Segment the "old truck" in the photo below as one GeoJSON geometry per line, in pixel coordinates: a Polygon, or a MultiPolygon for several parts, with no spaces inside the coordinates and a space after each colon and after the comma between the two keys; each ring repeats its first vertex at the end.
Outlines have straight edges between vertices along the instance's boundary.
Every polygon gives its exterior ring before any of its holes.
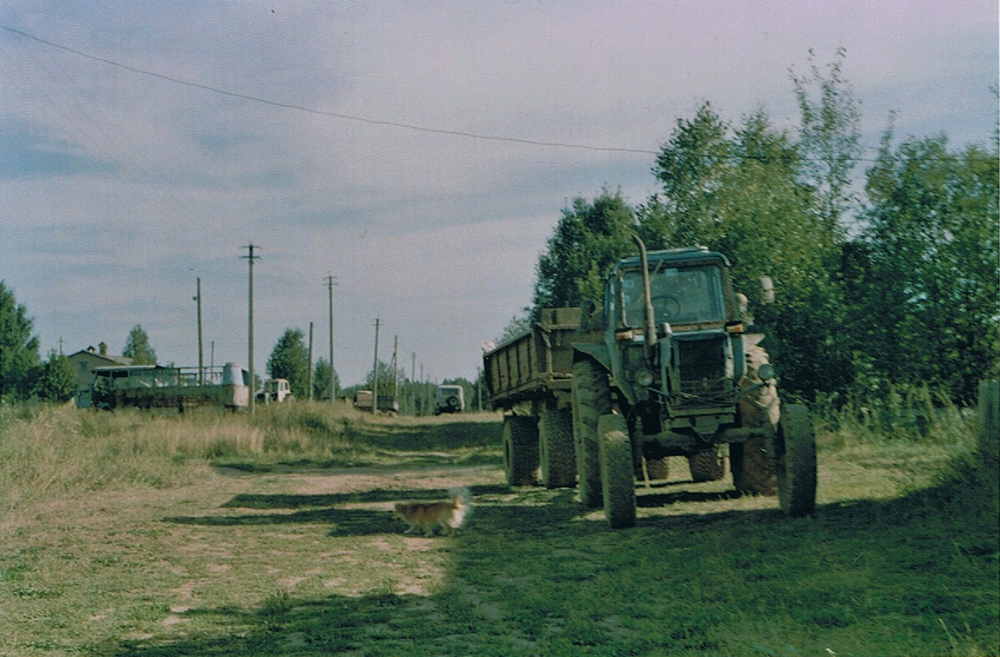
{"type": "Polygon", "coordinates": [[[291,390],[290,383],[287,379],[277,378],[264,381],[261,388],[256,391],[256,402],[264,404],[289,402],[294,400],[295,398],[291,390]]]}
{"type": "Polygon", "coordinates": [[[171,408],[179,411],[200,406],[213,406],[236,410],[247,408],[249,399],[249,372],[241,366],[234,363],[228,363],[221,368],[178,367],[153,365],[99,367],[94,369],[90,393],[93,407],[111,410],[122,407],[155,408],[171,408]]]}
{"type": "Polygon", "coordinates": [[[529,332],[484,354],[485,376],[495,408],[505,410],[503,430],[505,472],[510,485],[578,486],[583,503],[602,507],[611,527],[634,526],[636,515],[635,477],[665,478],[669,456],[686,456],[695,482],[723,479],[727,451],[734,484],[740,491],[778,496],[781,508],[792,517],[811,513],[815,503],[816,473],[815,441],[809,412],[804,406],[780,403],[773,366],[760,344],[764,336],[747,332],[746,298],[732,290],[726,256],[700,247],[651,252],[636,238],[639,253],[617,263],[606,277],[602,307],[545,309],[529,332]]]}

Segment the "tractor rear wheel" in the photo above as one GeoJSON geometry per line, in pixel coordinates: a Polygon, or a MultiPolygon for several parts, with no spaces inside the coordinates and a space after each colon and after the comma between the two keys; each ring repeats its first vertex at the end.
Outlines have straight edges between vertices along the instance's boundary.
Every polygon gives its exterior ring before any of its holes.
{"type": "Polygon", "coordinates": [[[687,457],[693,481],[698,482],[717,481],[722,479],[725,474],[725,459],[720,445],[717,445],[708,450],[692,454],[687,457]]]}
{"type": "Polygon", "coordinates": [[[611,411],[611,399],[607,371],[591,358],[574,362],[572,369],[572,408],[574,432],[574,440],[579,491],[581,502],[590,507],[596,507],[602,503],[598,425],[598,417],[611,411]]]}

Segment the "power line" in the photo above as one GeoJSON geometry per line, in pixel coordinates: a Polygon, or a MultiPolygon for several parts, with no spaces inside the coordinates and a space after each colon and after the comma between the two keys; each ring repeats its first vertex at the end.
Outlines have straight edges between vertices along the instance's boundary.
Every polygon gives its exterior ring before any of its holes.
{"type": "Polygon", "coordinates": [[[546,141],[435,128],[316,109],[292,103],[281,102],[206,85],[139,68],[106,58],[97,56],[66,46],[49,41],[8,26],[0,25],[0,28],[45,45],[65,51],[79,56],[136,73],[149,76],[177,84],[275,107],[300,111],[316,115],[422,132],[483,140],[507,142],[546,147],[555,147],[606,152],[620,152],[642,154],[657,154],[657,151],[622,147],[607,147],[561,142],[546,141]]]}
{"type": "MultiPolygon", "coordinates": [[[[512,143],[543,147],[550,147],[603,152],[615,152],[648,155],[660,155],[662,151],[636,148],[599,146],[575,143],[538,140],[430,127],[407,123],[316,109],[293,103],[283,102],[219,88],[136,67],[106,58],[94,55],[44,39],[6,25],[0,25],[0,28],[28,39],[69,53],[135,73],[152,77],[176,84],[265,105],[339,119],[421,132],[482,140],[512,143]]],[[[741,153],[733,153],[723,157],[729,159],[768,161],[773,157],[741,153]]],[[[842,161],[873,163],[882,161],[887,158],[843,157],[842,161]]],[[[922,156],[921,161],[949,161],[954,157],[929,158],[922,156]]],[[[817,157],[809,158],[799,156],[802,161],[823,161],[828,158],[817,157]]],[[[899,159],[896,155],[888,159],[899,159]]]]}

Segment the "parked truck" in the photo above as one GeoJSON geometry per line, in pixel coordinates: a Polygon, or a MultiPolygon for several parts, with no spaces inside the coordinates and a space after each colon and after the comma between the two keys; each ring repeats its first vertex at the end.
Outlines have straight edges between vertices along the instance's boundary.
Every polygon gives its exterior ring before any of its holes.
{"type": "Polygon", "coordinates": [[[247,408],[249,399],[249,373],[245,368],[234,363],[228,363],[221,368],[167,367],[157,365],[135,366],[111,366],[94,368],[90,394],[93,406],[110,410],[122,407],[155,408],[174,408],[179,411],[200,406],[215,406],[235,410],[247,408]]]}
{"type": "Polygon", "coordinates": [[[722,480],[726,453],[737,490],[779,497],[780,507],[791,516],[807,515],[814,509],[816,481],[815,442],[810,415],[804,406],[780,403],[774,372],[759,334],[747,332],[746,297],[733,292],[726,256],[701,247],[649,252],[637,237],[638,254],[617,262],[605,279],[603,307],[544,309],[530,331],[484,354],[485,376],[495,408],[505,410],[503,433],[505,472],[510,485],[578,486],[581,500],[590,507],[601,505],[612,528],[632,526],[636,517],[635,477],[665,478],[669,456],[686,456],[694,481],[722,480]]]}
{"type": "Polygon", "coordinates": [[[256,402],[264,404],[289,402],[295,399],[291,391],[290,382],[286,379],[279,378],[265,380],[261,387],[256,393],[256,402]]]}

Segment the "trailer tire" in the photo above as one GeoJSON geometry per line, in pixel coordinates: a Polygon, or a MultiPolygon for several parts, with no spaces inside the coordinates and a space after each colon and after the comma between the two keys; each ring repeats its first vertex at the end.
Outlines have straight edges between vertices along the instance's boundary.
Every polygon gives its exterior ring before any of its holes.
{"type": "Polygon", "coordinates": [[[725,458],[722,452],[721,446],[717,445],[708,450],[689,455],[687,458],[691,472],[692,480],[697,483],[711,481],[717,481],[723,479],[725,472],[725,458]]]}
{"type": "Polygon", "coordinates": [[[623,416],[616,414],[604,414],[599,419],[601,479],[605,517],[612,528],[623,528],[635,526],[636,521],[636,503],[634,469],[632,455],[632,447],[627,425],[623,416]]]}
{"type": "Polygon", "coordinates": [[[605,369],[592,359],[587,358],[574,362],[572,369],[572,381],[574,441],[576,456],[580,501],[588,507],[598,507],[602,502],[602,494],[600,470],[600,454],[598,436],[598,417],[611,411],[610,387],[605,369]]]}
{"type": "Polygon", "coordinates": [[[801,405],[786,405],[782,410],[777,443],[777,479],[779,503],[783,511],[791,517],[799,517],[811,514],[815,507],[817,472],[815,436],[811,418],[807,408],[801,405]]]}
{"type": "Polygon", "coordinates": [[[547,488],[574,487],[576,480],[576,457],[574,444],[572,412],[568,409],[542,411],[539,417],[538,426],[541,478],[541,483],[547,488]]]}
{"type": "Polygon", "coordinates": [[[538,441],[538,431],[535,417],[530,417],[509,415],[504,418],[503,429],[504,465],[506,480],[510,486],[531,486],[537,484],[536,473],[539,464],[538,441]]]}

